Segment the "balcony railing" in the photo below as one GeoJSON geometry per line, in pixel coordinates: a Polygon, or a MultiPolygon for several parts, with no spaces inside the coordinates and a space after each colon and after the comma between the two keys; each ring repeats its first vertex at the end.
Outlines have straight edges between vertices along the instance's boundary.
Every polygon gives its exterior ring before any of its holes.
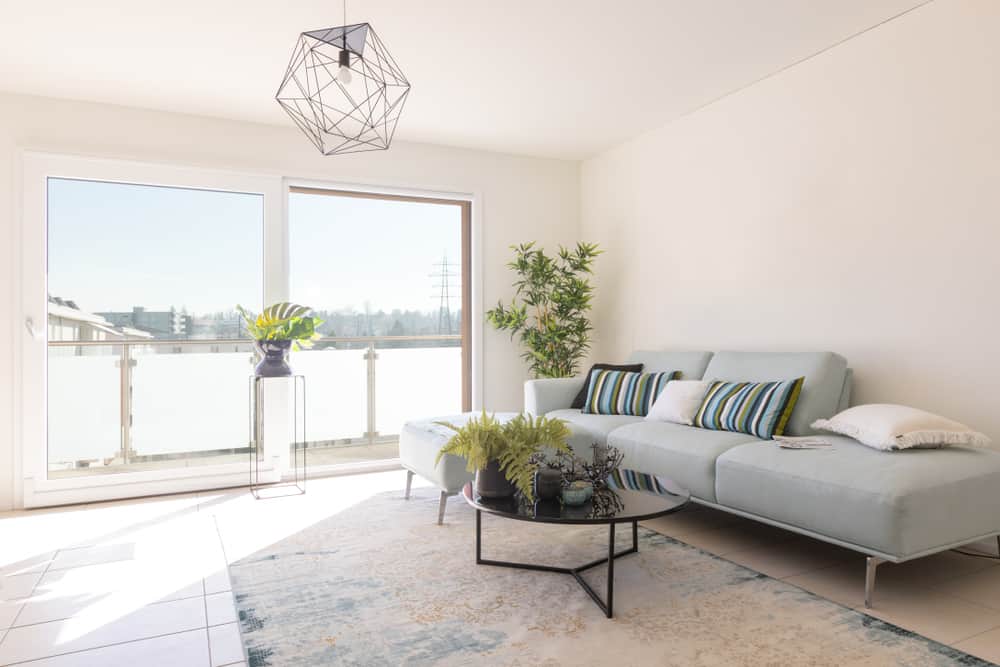
{"type": "MultiPolygon", "coordinates": [[[[251,342],[245,339],[130,339],[93,341],[50,341],[48,375],[48,456],[50,477],[244,461],[249,450],[247,378],[257,357],[251,342]]],[[[461,335],[330,337],[320,339],[312,349],[292,353],[292,367],[307,377],[310,466],[397,457],[397,436],[402,423],[412,417],[460,412],[462,407],[462,372],[461,335]]]]}

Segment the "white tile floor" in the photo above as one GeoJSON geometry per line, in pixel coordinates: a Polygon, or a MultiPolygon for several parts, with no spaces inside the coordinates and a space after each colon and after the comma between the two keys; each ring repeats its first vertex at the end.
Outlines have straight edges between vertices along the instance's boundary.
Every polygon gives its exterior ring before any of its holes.
{"type": "Polygon", "coordinates": [[[0,665],[53,666],[86,665],[142,667],[246,665],[227,568],[229,563],[306,527],[374,493],[402,489],[404,474],[396,472],[310,481],[307,496],[284,496],[257,501],[244,489],[201,493],[0,514],[0,665]]]}
{"type": "MultiPolygon", "coordinates": [[[[256,501],[243,489],[21,512],[0,513],[0,665],[133,667],[245,665],[245,660],[226,565],[379,492],[403,489],[403,472],[311,480],[308,494],[256,501]]],[[[881,566],[873,615],[992,661],[1000,662],[1000,561],[945,553],[908,564],[881,566]]],[[[863,583],[863,560],[855,553],[709,509],[697,508],[647,524],[652,528],[849,606],[860,608],[863,583]]]]}

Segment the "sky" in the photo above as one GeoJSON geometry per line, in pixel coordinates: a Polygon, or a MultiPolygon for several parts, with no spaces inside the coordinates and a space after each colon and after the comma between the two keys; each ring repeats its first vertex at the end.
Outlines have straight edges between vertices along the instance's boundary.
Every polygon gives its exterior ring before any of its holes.
{"type": "MultiPolygon", "coordinates": [[[[256,310],[262,306],[263,202],[262,195],[51,178],[48,185],[48,288],[51,295],[74,300],[84,311],[97,312],[132,310],[133,305],[161,311],[172,306],[196,314],[230,310],[238,303],[256,310]]],[[[289,203],[291,299],[319,310],[364,309],[366,302],[373,311],[393,309],[431,311],[438,308],[439,279],[432,277],[444,255],[457,266],[461,245],[461,214],[456,206],[299,194],[291,194],[289,203]]],[[[459,276],[450,279],[454,294],[459,294],[459,276]]]]}

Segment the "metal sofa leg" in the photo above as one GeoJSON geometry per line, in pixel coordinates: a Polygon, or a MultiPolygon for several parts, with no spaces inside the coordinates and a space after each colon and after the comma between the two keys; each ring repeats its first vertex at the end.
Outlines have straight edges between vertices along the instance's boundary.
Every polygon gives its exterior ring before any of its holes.
{"type": "Polygon", "coordinates": [[[405,489],[404,499],[410,499],[412,481],[415,473],[413,471],[407,470],[406,486],[405,489]]]}
{"type": "Polygon", "coordinates": [[[447,501],[449,495],[445,490],[440,492],[439,506],[438,519],[437,524],[442,526],[446,507],[447,501]]]}
{"type": "Polygon", "coordinates": [[[870,555],[866,560],[865,593],[864,605],[866,609],[872,608],[872,597],[875,584],[877,567],[884,562],[884,560],[870,555]]]}

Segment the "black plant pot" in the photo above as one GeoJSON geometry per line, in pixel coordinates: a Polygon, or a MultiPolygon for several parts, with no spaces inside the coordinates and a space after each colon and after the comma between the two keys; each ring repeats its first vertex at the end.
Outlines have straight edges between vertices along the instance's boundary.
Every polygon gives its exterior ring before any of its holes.
{"type": "Polygon", "coordinates": [[[475,489],[477,494],[485,498],[504,498],[513,496],[516,490],[513,484],[506,477],[496,460],[491,460],[484,469],[477,471],[475,479],[475,489]]]}
{"type": "Polygon", "coordinates": [[[544,501],[554,499],[560,496],[562,488],[562,475],[561,471],[549,468],[541,468],[535,472],[534,483],[534,492],[536,499],[544,501]]]}
{"type": "Polygon", "coordinates": [[[291,376],[293,372],[287,361],[288,353],[292,344],[292,340],[257,340],[256,345],[263,358],[255,367],[255,376],[260,377],[284,377],[291,376]]]}

